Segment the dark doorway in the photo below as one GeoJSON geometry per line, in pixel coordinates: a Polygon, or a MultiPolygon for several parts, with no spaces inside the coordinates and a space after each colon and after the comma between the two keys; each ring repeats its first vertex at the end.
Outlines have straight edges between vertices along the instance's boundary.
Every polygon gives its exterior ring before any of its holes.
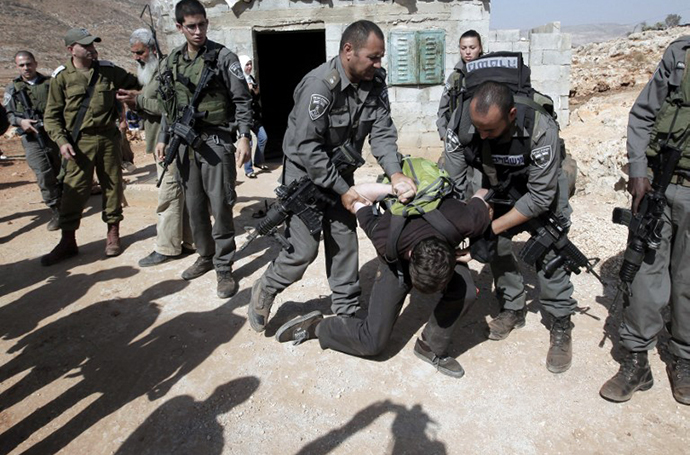
{"type": "Polygon", "coordinates": [[[293,106],[293,91],[302,78],[310,71],[326,61],[326,47],[325,30],[308,30],[310,31],[278,32],[255,32],[255,38],[257,53],[255,62],[259,76],[258,80],[261,92],[262,112],[263,121],[268,137],[268,141],[265,152],[266,158],[274,160],[282,158],[282,143],[287,124],[288,116],[293,106]]]}

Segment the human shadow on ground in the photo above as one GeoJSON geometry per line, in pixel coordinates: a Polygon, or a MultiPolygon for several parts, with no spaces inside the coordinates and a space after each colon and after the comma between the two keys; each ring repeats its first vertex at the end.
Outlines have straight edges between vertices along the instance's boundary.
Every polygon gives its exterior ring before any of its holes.
{"type": "Polygon", "coordinates": [[[34,181],[15,181],[13,182],[4,182],[0,183],[0,190],[3,190],[27,185],[36,184],[36,182],[34,181]]]}
{"type": "Polygon", "coordinates": [[[209,455],[222,454],[224,446],[223,425],[218,422],[218,417],[244,402],[258,389],[260,381],[257,377],[249,376],[233,380],[217,387],[211,396],[205,400],[197,401],[190,395],[178,396],[166,402],[150,415],[127,439],[117,451],[115,455],[200,454],[209,455]]]}
{"type": "Polygon", "coordinates": [[[427,429],[433,430],[436,423],[423,410],[422,406],[418,404],[409,408],[394,403],[388,400],[373,403],[356,414],[347,422],[304,446],[296,455],[317,455],[330,453],[358,432],[365,429],[380,417],[390,412],[395,415],[391,428],[393,439],[385,450],[381,447],[381,453],[401,454],[406,453],[433,454],[446,454],[445,444],[439,440],[428,438],[427,429]]]}
{"type": "MultiPolygon", "coordinates": [[[[25,212],[19,212],[0,218],[0,223],[11,223],[16,220],[24,218],[31,218],[29,223],[4,236],[0,237],[0,244],[4,244],[9,242],[20,236],[37,228],[45,229],[52,216],[51,210],[45,206],[38,209],[25,212]]],[[[83,214],[83,218],[100,212],[94,198],[90,197],[83,214]]]]}
{"type": "Polygon", "coordinates": [[[62,269],[56,274],[48,278],[47,283],[28,292],[12,302],[0,308],[0,337],[7,340],[22,336],[37,327],[40,322],[76,302],[88,293],[91,288],[97,285],[101,286],[108,282],[132,277],[139,272],[136,268],[125,266],[121,266],[110,269],[100,270],[94,273],[71,273],[67,270],[62,269]]]}
{"type": "Polygon", "coordinates": [[[235,315],[233,311],[239,303],[248,301],[248,291],[243,291],[234,298],[211,311],[187,312],[161,323],[145,334],[146,330],[153,325],[161,310],[154,299],[181,291],[188,283],[181,280],[172,280],[154,285],[137,298],[111,300],[94,304],[35,331],[28,336],[29,340],[18,342],[28,345],[15,361],[5,366],[9,378],[30,365],[32,372],[0,396],[3,410],[65,374],[72,378],[79,377],[80,381],[62,394],[34,411],[0,435],[0,454],[8,453],[41,429],[88,397],[97,397],[51,434],[26,450],[25,454],[52,454],[58,452],[95,424],[144,394],[152,401],[163,398],[174,385],[203,362],[220,346],[230,341],[244,324],[247,319],[235,315]]]}
{"type": "MultiPolygon", "coordinates": [[[[0,265],[0,276],[8,277],[0,282],[0,297],[41,282],[52,277],[56,280],[68,276],[73,268],[87,264],[101,262],[103,270],[108,266],[109,258],[104,255],[105,241],[105,231],[102,239],[79,245],[79,235],[77,230],[77,243],[79,247],[79,254],[54,265],[45,267],[40,264],[40,257],[28,259],[24,259],[14,263],[0,265]]],[[[155,225],[121,237],[122,244],[125,251],[128,247],[137,242],[155,235],[155,225]]],[[[0,314],[4,311],[0,306],[0,314]]],[[[44,254],[50,253],[47,250],[44,254]]]]}

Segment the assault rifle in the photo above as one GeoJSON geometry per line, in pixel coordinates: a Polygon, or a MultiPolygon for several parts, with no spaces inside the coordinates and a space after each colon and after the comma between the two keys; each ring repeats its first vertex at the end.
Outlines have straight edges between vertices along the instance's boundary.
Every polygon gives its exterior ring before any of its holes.
{"type": "Polygon", "coordinates": [[[630,286],[643,262],[652,265],[655,260],[656,251],[660,246],[662,239],[662,229],[665,222],[662,218],[667,204],[665,193],[681,156],[681,149],[664,145],[657,157],[653,172],[652,191],[645,194],[640,202],[637,213],[633,214],[632,210],[620,208],[614,208],[612,222],[627,226],[629,231],[627,245],[623,258],[623,263],[619,272],[620,283],[615,297],[609,309],[609,314],[614,314],[620,297],[624,294],[631,296],[630,286]]]}
{"type": "Polygon", "coordinates": [[[217,57],[215,53],[208,52],[204,54],[204,66],[197,84],[191,99],[188,104],[183,107],[180,115],[176,121],[170,126],[169,132],[172,137],[166,151],[161,174],[156,186],[160,187],[161,183],[169,165],[177,158],[179,147],[184,144],[193,148],[197,148],[201,145],[202,139],[200,135],[194,130],[194,126],[197,119],[202,119],[206,117],[207,111],[199,112],[197,108],[202,92],[211,79],[217,72],[216,63],[217,57]]]}
{"type": "MultiPolygon", "coordinates": [[[[40,148],[44,150],[47,146],[46,139],[46,133],[44,128],[43,117],[42,113],[36,109],[34,109],[30,99],[24,88],[15,92],[14,94],[18,102],[24,107],[24,118],[31,120],[35,120],[36,122],[32,124],[33,128],[38,132],[35,135],[37,141],[40,148]]],[[[30,134],[27,130],[26,134],[30,134]]]]}
{"type": "MultiPolygon", "coordinates": [[[[278,228],[290,215],[296,215],[302,220],[313,236],[321,231],[321,212],[319,206],[325,203],[332,205],[336,203],[336,199],[334,195],[325,192],[310,180],[307,175],[287,185],[280,185],[275,191],[278,198],[276,202],[271,205],[264,219],[254,228],[245,228],[249,233],[247,240],[238,251],[242,251],[260,235],[271,235],[277,238],[283,247],[288,250],[291,246],[287,239],[278,232],[278,228]]],[[[341,175],[351,174],[359,167],[364,164],[364,160],[347,140],[346,143],[336,148],[332,153],[331,161],[341,175]]]]}
{"type": "MultiPolygon", "coordinates": [[[[579,274],[583,267],[603,284],[601,277],[594,271],[594,266],[599,262],[599,258],[588,259],[580,249],[569,240],[567,235],[569,226],[564,218],[555,214],[550,210],[512,229],[522,230],[526,227],[531,236],[519,253],[519,258],[529,265],[535,266],[539,263],[546,278],[551,278],[558,268],[563,267],[566,272],[579,274]],[[544,258],[549,251],[554,251],[555,257],[544,263],[544,258]]],[[[519,194],[509,194],[508,199],[493,199],[494,190],[490,190],[484,199],[495,203],[513,205],[519,194]]]]}

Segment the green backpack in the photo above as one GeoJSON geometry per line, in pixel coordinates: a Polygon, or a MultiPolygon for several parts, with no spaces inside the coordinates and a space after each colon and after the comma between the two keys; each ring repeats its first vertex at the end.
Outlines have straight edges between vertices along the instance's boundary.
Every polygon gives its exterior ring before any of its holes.
{"type": "MultiPolygon", "coordinates": [[[[403,160],[402,167],[403,174],[413,179],[417,187],[417,193],[412,201],[407,204],[403,204],[394,197],[389,197],[384,200],[386,207],[395,215],[406,217],[416,215],[421,215],[436,209],[440,203],[441,199],[449,195],[453,190],[452,180],[447,172],[439,168],[433,161],[419,157],[405,156],[403,160]]],[[[387,177],[382,182],[391,183],[387,177]]]]}
{"type": "MultiPolygon", "coordinates": [[[[453,190],[452,180],[446,171],[438,168],[437,164],[425,158],[407,156],[403,158],[402,168],[403,174],[413,179],[417,187],[417,193],[412,201],[407,204],[403,204],[393,197],[386,198],[383,202],[392,215],[385,257],[386,261],[392,264],[397,263],[400,277],[402,280],[402,268],[400,267],[397,249],[397,244],[405,224],[411,217],[420,216],[426,220],[448,240],[459,235],[456,227],[437,209],[443,199],[451,194],[453,190]]],[[[390,183],[389,178],[383,178],[383,183],[390,183]]]]}

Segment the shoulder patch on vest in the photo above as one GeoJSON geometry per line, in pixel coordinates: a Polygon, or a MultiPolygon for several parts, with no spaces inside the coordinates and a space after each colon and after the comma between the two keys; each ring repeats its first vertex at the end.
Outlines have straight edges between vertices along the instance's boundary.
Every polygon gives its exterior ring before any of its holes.
{"type": "Polygon", "coordinates": [[[112,67],[116,66],[110,61],[104,60],[99,60],[98,62],[100,66],[107,67],[112,67]]]}
{"type": "Polygon", "coordinates": [[[63,64],[55,69],[51,75],[51,77],[55,78],[60,72],[66,69],[66,68],[63,64]]]}
{"type": "Polygon", "coordinates": [[[324,96],[320,94],[312,94],[310,98],[309,109],[308,109],[311,120],[314,121],[321,117],[327,110],[327,109],[330,104],[330,100],[324,96]]]}
{"type": "Polygon", "coordinates": [[[244,74],[242,70],[241,65],[239,61],[235,61],[230,65],[229,69],[230,73],[234,75],[236,77],[241,80],[245,80],[244,74]]]}
{"type": "Polygon", "coordinates": [[[384,87],[379,96],[379,98],[383,106],[388,110],[390,110],[390,106],[389,102],[388,91],[387,87],[384,87]]]}
{"type": "Polygon", "coordinates": [[[3,103],[2,101],[3,106],[8,106],[8,105],[11,100],[12,96],[7,90],[4,94],[3,99],[3,103]]]}
{"type": "Polygon", "coordinates": [[[552,149],[550,145],[546,145],[532,150],[531,153],[531,160],[538,168],[543,169],[549,165],[553,159],[553,153],[552,149]]]}
{"type": "Polygon", "coordinates": [[[340,81],[340,77],[339,73],[337,69],[333,69],[332,71],[328,73],[325,79],[326,84],[327,83],[329,90],[333,90],[338,84],[340,81]]]}

